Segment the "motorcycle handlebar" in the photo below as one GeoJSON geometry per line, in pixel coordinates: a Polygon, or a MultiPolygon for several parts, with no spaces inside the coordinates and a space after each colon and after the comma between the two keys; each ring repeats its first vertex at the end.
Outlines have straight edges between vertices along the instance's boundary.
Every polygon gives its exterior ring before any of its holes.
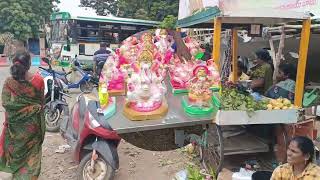
{"type": "Polygon", "coordinates": [[[42,68],[44,67],[39,67],[39,69],[41,69],[50,73],[51,73],[50,70],[51,69],[42,68]]]}

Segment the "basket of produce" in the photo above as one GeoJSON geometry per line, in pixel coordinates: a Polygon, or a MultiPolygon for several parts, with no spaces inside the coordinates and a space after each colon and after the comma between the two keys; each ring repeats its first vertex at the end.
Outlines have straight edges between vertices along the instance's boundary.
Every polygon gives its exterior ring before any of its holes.
{"type": "Polygon", "coordinates": [[[224,87],[222,91],[220,99],[221,105],[220,109],[217,113],[215,123],[219,125],[236,125],[259,124],[275,124],[282,123],[286,124],[297,123],[299,115],[299,110],[294,106],[290,103],[292,102],[287,99],[282,98],[276,99],[270,99],[256,94],[258,93],[250,93],[246,91],[242,91],[235,87],[224,87]]]}

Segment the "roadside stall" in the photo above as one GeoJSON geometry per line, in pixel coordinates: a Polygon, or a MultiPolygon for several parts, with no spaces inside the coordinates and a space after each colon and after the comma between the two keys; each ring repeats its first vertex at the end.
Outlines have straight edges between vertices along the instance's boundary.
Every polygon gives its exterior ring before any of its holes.
{"type": "MultiPolygon", "coordinates": [[[[282,7],[280,2],[270,1],[259,1],[258,5],[254,2],[248,1],[222,1],[219,3],[203,1],[202,6],[196,10],[190,10],[191,5],[180,2],[180,11],[178,24],[178,28],[209,28],[213,26],[214,31],[213,42],[213,59],[220,71],[221,80],[221,91],[213,96],[214,101],[220,108],[215,117],[212,124],[202,137],[203,146],[201,146],[201,153],[203,164],[208,170],[214,168],[218,174],[223,166],[225,156],[243,154],[270,152],[270,141],[257,136],[251,133],[244,128],[243,131],[233,131],[234,127],[258,125],[272,125],[279,124],[281,137],[277,137],[278,144],[282,143],[282,147],[278,147],[277,151],[281,151],[284,155],[288,140],[295,134],[300,134],[286,131],[286,124],[294,128],[306,120],[303,114],[302,106],[304,91],[304,82],[311,23],[309,15],[304,13],[286,9],[282,7]],[[250,81],[238,81],[238,31],[246,30],[251,37],[258,37],[262,35],[263,31],[263,27],[278,26],[291,22],[298,22],[302,22],[303,26],[301,33],[299,56],[294,96],[294,105],[287,99],[280,98],[276,99],[267,98],[260,94],[252,93],[250,86],[250,81]],[[222,32],[227,38],[226,42],[227,46],[226,51],[221,49],[221,43],[222,32]],[[225,79],[229,77],[232,68],[232,81],[231,85],[225,79]],[[234,85],[241,85],[242,91],[234,85]]],[[[311,121],[310,131],[314,128],[313,121],[311,121]]],[[[313,138],[314,135],[312,131],[308,137],[313,138]]],[[[273,169],[271,164],[267,170],[273,169]]],[[[282,163],[286,162],[284,157],[282,163]]],[[[307,135],[305,131],[303,135],[307,135]]]]}

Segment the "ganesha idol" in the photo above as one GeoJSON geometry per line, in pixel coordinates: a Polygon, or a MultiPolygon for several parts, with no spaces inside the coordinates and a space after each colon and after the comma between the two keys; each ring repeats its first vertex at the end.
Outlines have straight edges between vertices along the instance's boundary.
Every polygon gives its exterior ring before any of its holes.
{"type": "Polygon", "coordinates": [[[157,60],[161,62],[163,64],[169,64],[169,63],[173,57],[173,52],[174,50],[172,49],[173,41],[174,43],[173,37],[168,34],[167,30],[163,29],[157,29],[156,32],[156,40],[157,42],[155,44],[157,48],[158,52],[157,53],[157,60]]]}
{"type": "Polygon", "coordinates": [[[124,114],[128,119],[135,120],[142,120],[159,119],[163,117],[167,114],[168,108],[167,103],[165,99],[166,87],[163,82],[164,77],[158,71],[157,63],[153,63],[153,53],[148,49],[144,49],[138,57],[138,62],[132,66],[134,70],[132,74],[128,79],[127,90],[127,99],[126,104],[124,110],[124,114]]]}
{"type": "Polygon", "coordinates": [[[188,92],[187,88],[187,84],[192,77],[193,73],[193,69],[195,65],[196,64],[192,61],[191,61],[184,63],[183,64],[177,56],[173,61],[173,65],[172,63],[169,67],[170,75],[170,85],[171,83],[173,93],[176,94],[188,92]]]}
{"type": "Polygon", "coordinates": [[[125,93],[125,75],[118,66],[118,61],[116,58],[116,56],[110,56],[107,60],[103,68],[100,78],[100,82],[105,81],[108,83],[108,91],[111,96],[124,95],[125,93]]]}
{"type": "Polygon", "coordinates": [[[193,70],[193,78],[189,81],[188,86],[188,93],[187,97],[182,99],[182,104],[184,109],[188,115],[204,115],[211,114],[213,111],[212,98],[212,91],[210,90],[211,84],[210,75],[210,71],[206,65],[197,65],[193,70]]]}
{"type": "Polygon", "coordinates": [[[211,86],[210,89],[215,91],[219,91],[220,82],[221,78],[220,80],[220,74],[218,68],[215,63],[212,59],[211,59],[207,61],[207,66],[210,74],[209,78],[211,82],[211,86]]]}

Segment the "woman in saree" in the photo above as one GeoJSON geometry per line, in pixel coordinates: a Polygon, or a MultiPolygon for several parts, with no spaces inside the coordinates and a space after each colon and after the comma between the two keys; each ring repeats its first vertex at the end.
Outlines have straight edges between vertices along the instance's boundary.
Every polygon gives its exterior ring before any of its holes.
{"type": "Polygon", "coordinates": [[[31,66],[30,55],[26,52],[18,52],[13,59],[13,64],[10,69],[11,77],[7,78],[4,84],[2,92],[2,103],[6,113],[4,127],[0,140],[0,171],[11,173],[14,180],[36,180],[39,176],[41,167],[42,145],[44,139],[45,129],[44,113],[43,109],[44,99],[44,83],[42,78],[39,74],[34,75],[28,72],[31,66]]]}
{"type": "Polygon", "coordinates": [[[255,60],[253,60],[254,67],[250,70],[249,74],[251,81],[252,79],[251,88],[252,90],[261,94],[263,94],[272,86],[273,82],[273,70],[274,70],[271,57],[269,53],[266,49],[261,49],[255,52],[255,60]]]}
{"type": "Polygon", "coordinates": [[[279,68],[279,72],[277,76],[277,83],[270,88],[266,93],[265,95],[273,99],[281,98],[286,98],[293,102],[294,101],[295,89],[296,72],[296,68],[294,65],[290,64],[280,64],[279,68]]]}

